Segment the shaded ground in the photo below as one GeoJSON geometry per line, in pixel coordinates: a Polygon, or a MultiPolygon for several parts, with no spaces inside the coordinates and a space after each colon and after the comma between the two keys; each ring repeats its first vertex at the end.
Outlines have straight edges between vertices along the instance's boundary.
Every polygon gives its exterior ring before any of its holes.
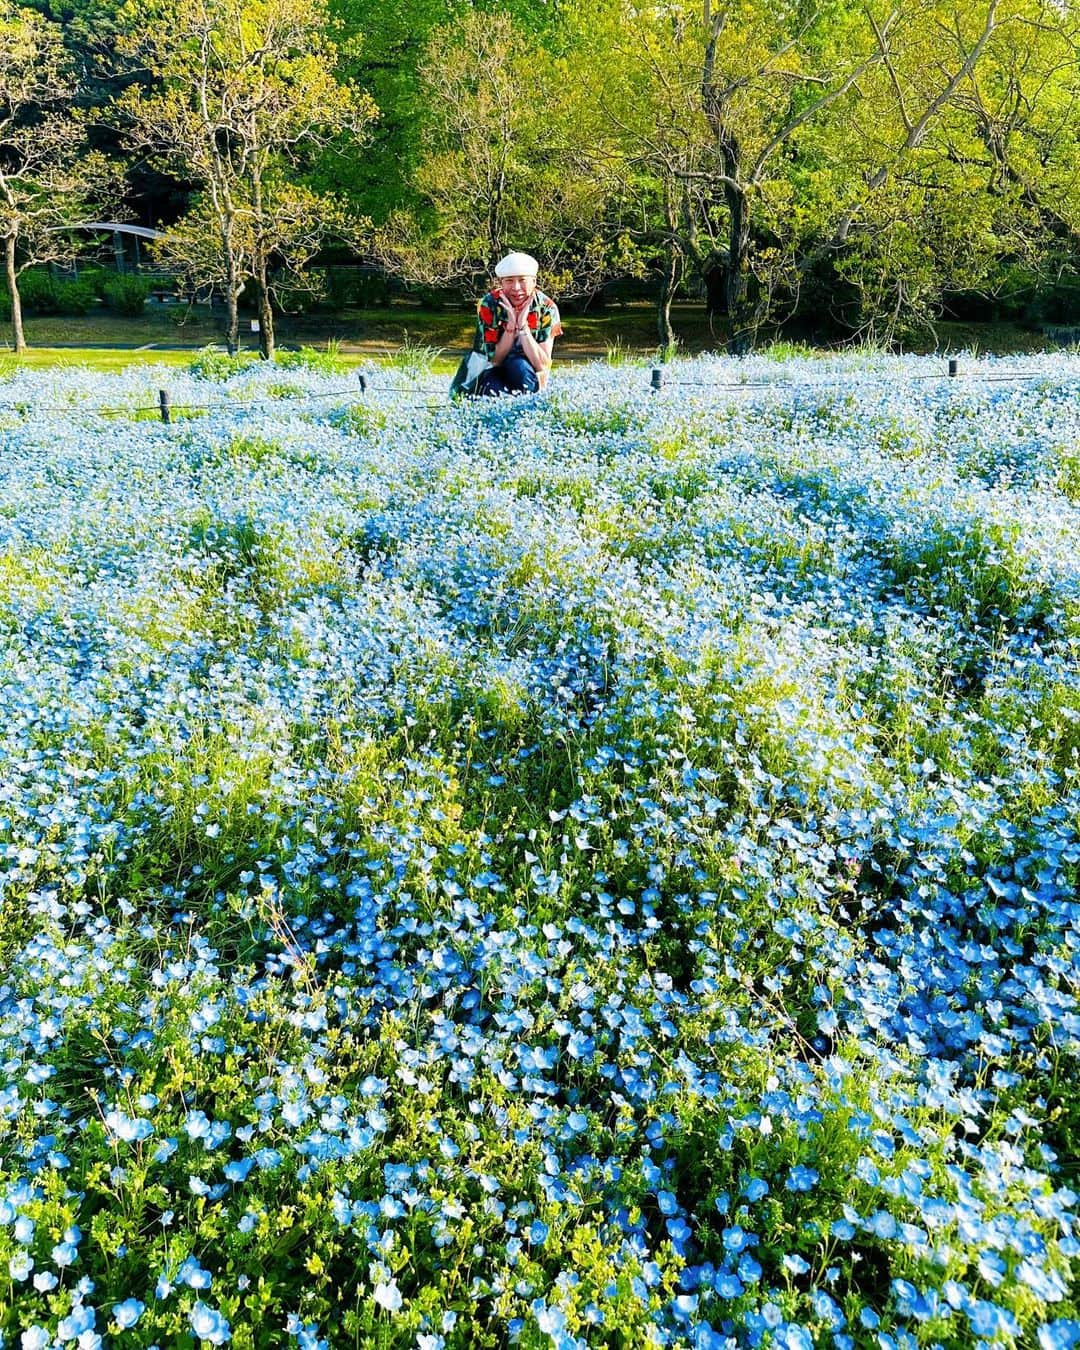
{"type": "MultiPolygon", "coordinates": [[[[448,358],[469,346],[474,318],[468,309],[431,311],[397,303],[393,308],[350,312],[344,315],[282,317],[278,323],[278,340],[282,346],[323,345],[328,341],[337,341],[343,354],[376,358],[410,346],[438,349],[448,358]]],[[[149,302],[142,317],[124,318],[99,313],[78,317],[30,317],[26,322],[27,342],[37,348],[192,350],[223,340],[221,312],[211,315],[205,306],[192,308],[149,302]]],[[[599,313],[566,316],[558,353],[561,360],[602,358],[615,352],[643,356],[657,351],[655,308],[649,303],[612,306],[599,313]]],[[[1008,325],[942,324],[938,326],[937,350],[972,350],[1001,353],[1044,350],[1048,344],[1043,335],[1008,325]]],[[[676,305],[672,316],[682,350],[690,354],[724,348],[724,332],[712,331],[701,304],[676,305]]],[[[258,344],[245,317],[242,328],[242,346],[255,348],[258,344]]]]}

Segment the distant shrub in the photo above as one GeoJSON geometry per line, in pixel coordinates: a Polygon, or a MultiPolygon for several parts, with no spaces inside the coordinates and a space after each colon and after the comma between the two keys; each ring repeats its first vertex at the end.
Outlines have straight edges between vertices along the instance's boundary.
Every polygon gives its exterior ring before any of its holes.
{"type": "Polygon", "coordinates": [[[41,315],[83,315],[95,304],[96,297],[93,286],[83,280],[65,281],[57,279],[44,269],[28,269],[19,280],[19,292],[24,310],[41,315]]]}
{"type": "Polygon", "coordinates": [[[448,289],[422,285],[411,289],[410,298],[420,309],[428,311],[442,311],[448,303],[453,303],[457,298],[455,294],[448,289]]]}
{"type": "Polygon", "coordinates": [[[143,312],[146,300],[151,290],[151,283],[142,276],[127,274],[117,274],[105,280],[102,289],[102,297],[109,309],[118,314],[130,317],[138,316],[143,312]]]}
{"type": "Polygon", "coordinates": [[[613,367],[636,366],[641,366],[645,364],[644,355],[624,341],[621,336],[617,336],[614,341],[606,346],[605,359],[608,365],[613,367]]]}
{"type": "Polygon", "coordinates": [[[811,345],[803,342],[787,340],[776,340],[761,350],[760,355],[766,359],[777,362],[814,358],[820,353],[811,345]]]}
{"type": "Polygon", "coordinates": [[[336,312],[351,308],[382,308],[390,305],[391,297],[389,281],[381,272],[347,268],[329,268],[326,273],[326,296],[329,307],[336,312]]]}
{"type": "Polygon", "coordinates": [[[436,362],[443,353],[444,349],[423,343],[411,338],[407,330],[404,330],[401,345],[395,351],[387,353],[385,365],[389,368],[411,377],[416,378],[432,373],[436,362]]]}
{"type": "Polygon", "coordinates": [[[79,265],[78,280],[91,288],[98,299],[105,300],[105,289],[110,279],[116,275],[114,271],[98,263],[84,263],[79,265]]]}

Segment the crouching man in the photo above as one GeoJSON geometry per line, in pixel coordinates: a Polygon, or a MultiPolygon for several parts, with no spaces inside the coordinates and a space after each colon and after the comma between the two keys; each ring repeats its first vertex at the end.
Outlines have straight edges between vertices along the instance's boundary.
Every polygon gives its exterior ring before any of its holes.
{"type": "Polygon", "coordinates": [[[512,393],[533,393],[545,388],[550,370],[554,340],[562,331],[558,308],[554,301],[537,288],[538,262],[528,254],[511,251],[495,267],[496,286],[479,302],[475,352],[483,351],[489,364],[480,374],[474,386],[475,393],[481,396],[496,396],[512,393]]]}

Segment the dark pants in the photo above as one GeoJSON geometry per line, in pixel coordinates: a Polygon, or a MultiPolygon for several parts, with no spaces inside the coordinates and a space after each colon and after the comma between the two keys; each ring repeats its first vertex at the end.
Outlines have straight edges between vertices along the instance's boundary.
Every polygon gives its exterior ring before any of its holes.
{"type": "Polygon", "coordinates": [[[492,367],[482,373],[477,384],[476,393],[480,396],[498,396],[514,393],[536,393],[539,389],[539,379],[537,373],[527,359],[523,355],[511,353],[499,366],[492,367]]]}

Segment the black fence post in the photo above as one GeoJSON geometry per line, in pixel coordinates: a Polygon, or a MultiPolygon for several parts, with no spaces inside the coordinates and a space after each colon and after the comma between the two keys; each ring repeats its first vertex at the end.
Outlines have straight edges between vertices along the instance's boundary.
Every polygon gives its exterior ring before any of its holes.
{"type": "Polygon", "coordinates": [[[653,367],[651,374],[651,390],[658,393],[662,387],[662,370],[658,367],[653,367]]]}
{"type": "Polygon", "coordinates": [[[171,412],[169,395],[166,390],[162,389],[159,392],[160,415],[163,423],[167,424],[171,424],[171,412]]]}
{"type": "Polygon", "coordinates": [[[948,366],[948,371],[949,377],[954,378],[958,376],[959,370],[959,362],[957,358],[954,357],[949,359],[948,366]]]}

